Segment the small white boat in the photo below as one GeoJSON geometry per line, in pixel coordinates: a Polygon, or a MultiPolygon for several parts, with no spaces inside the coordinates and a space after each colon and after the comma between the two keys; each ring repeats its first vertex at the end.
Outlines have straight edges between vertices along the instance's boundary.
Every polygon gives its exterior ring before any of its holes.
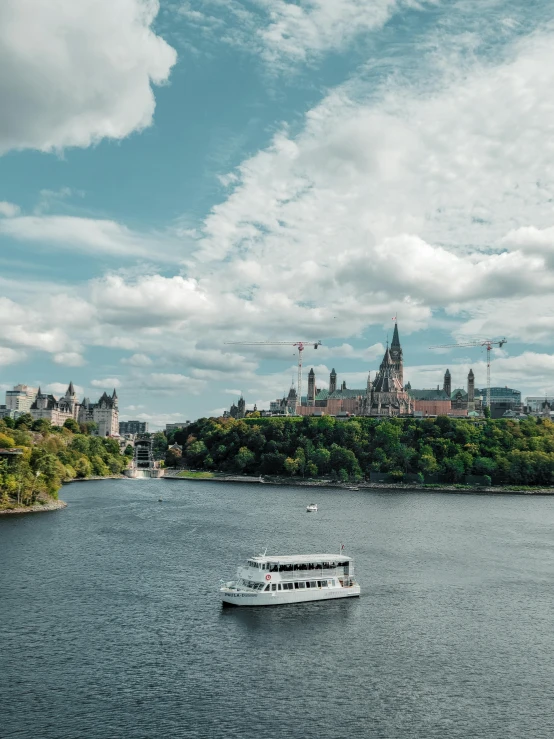
{"type": "Polygon", "coordinates": [[[314,503],[307,505],[306,510],[308,512],[316,512],[318,511],[318,507],[317,504],[314,503]]]}
{"type": "Polygon", "coordinates": [[[238,568],[236,580],[224,583],[220,588],[223,605],[251,606],[277,605],[360,596],[360,587],[353,577],[354,571],[353,558],[340,554],[320,554],[268,556],[261,554],[248,560],[246,566],[238,568]]]}

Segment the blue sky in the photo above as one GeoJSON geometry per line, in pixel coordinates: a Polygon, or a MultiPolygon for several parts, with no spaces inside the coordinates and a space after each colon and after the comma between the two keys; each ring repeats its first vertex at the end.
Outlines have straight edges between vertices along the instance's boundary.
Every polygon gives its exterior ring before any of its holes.
{"type": "Polygon", "coordinates": [[[293,347],[230,347],[228,341],[315,339],[324,345],[305,352],[305,367],[315,366],[318,385],[325,388],[331,366],[349,386],[364,386],[368,371],[377,370],[394,314],[398,314],[407,377],[415,387],[436,387],[448,366],[460,386],[472,366],[478,386],[485,383],[485,355],[480,348],[429,351],[430,345],[505,335],[509,342],[493,357],[493,383],[518,388],[525,394],[554,393],[554,360],[551,337],[554,324],[554,6],[545,0],[231,0],[63,0],[38,6],[31,0],[3,0],[0,10],[0,391],[22,381],[58,392],[71,380],[89,397],[117,386],[123,418],[148,419],[153,426],[222,411],[243,391],[249,405],[263,406],[289,388],[296,367],[293,347]]]}

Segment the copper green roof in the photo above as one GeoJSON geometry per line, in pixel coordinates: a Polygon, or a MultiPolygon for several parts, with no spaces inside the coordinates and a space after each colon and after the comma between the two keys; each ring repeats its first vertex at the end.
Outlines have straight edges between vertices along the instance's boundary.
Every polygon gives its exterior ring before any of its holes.
{"type": "Polygon", "coordinates": [[[407,391],[411,398],[418,400],[449,400],[450,396],[442,389],[415,389],[409,388],[407,391]]]}
{"type": "Polygon", "coordinates": [[[329,395],[327,396],[331,399],[336,399],[355,398],[366,395],[366,388],[360,389],[353,389],[347,388],[345,389],[338,389],[329,395]]]}

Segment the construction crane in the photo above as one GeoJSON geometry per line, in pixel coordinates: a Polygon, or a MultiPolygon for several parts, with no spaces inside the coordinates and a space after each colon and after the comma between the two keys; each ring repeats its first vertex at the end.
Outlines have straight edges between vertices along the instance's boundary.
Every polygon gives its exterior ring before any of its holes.
{"type": "Polygon", "coordinates": [[[302,400],[302,370],[303,350],[309,345],[313,345],[313,349],[317,349],[322,343],[321,341],[257,341],[255,342],[225,342],[226,345],[266,346],[283,345],[296,347],[298,351],[298,383],[297,387],[298,399],[298,403],[301,404],[302,400]]]}
{"type": "Polygon", "coordinates": [[[445,345],[440,345],[429,347],[430,349],[467,347],[484,346],[487,350],[487,385],[486,406],[490,409],[491,396],[490,395],[490,374],[491,352],[493,346],[497,346],[500,348],[507,342],[506,338],[492,340],[490,339],[477,339],[467,342],[445,345]]]}

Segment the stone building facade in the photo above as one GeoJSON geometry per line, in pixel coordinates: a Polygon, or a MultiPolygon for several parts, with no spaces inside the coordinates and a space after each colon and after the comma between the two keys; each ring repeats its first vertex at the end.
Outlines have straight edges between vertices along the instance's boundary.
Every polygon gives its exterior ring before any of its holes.
{"type": "Polygon", "coordinates": [[[58,400],[53,394],[45,394],[39,389],[29,411],[33,420],[44,419],[49,420],[53,426],[62,426],[69,417],[79,423],[93,422],[97,424],[97,436],[115,436],[119,434],[119,421],[118,398],[115,388],[111,397],[105,391],[97,403],[92,403],[86,398],[79,404],[72,381],[70,383],[64,396],[58,400]]]}

